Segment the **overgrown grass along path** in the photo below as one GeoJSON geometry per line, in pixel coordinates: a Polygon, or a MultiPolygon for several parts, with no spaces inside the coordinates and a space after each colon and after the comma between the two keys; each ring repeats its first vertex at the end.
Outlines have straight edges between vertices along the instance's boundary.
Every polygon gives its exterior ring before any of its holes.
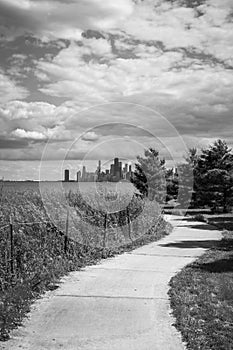
{"type": "MultiPolygon", "coordinates": [[[[125,187],[119,194],[115,209],[112,201],[108,201],[109,207],[107,211],[100,210],[102,203],[102,196],[91,190],[88,182],[87,191],[83,197],[75,183],[72,191],[68,188],[61,189],[59,183],[54,182],[51,186],[45,182],[45,188],[33,185],[25,185],[21,188],[18,184],[6,186],[0,190],[0,306],[0,340],[7,340],[11,330],[19,325],[30,308],[31,303],[47,289],[53,289],[60,277],[71,271],[76,271],[85,266],[97,263],[100,259],[109,257],[159,239],[168,233],[169,227],[160,214],[159,207],[156,211],[152,202],[129,194],[125,187]],[[89,203],[96,203],[92,207],[89,203]]],[[[105,189],[105,195],[111,194],[110,188],[101,186],[105,189]]]]}
{"type": "Polygon", "coordinates": [[[37,304],[30,314],[29,320],[24,322],[24,326],[12,332],[12,339],[5,343],[3,348],[7,350],[18,350],[22,348],[26,350],[55,350],[62,348],[69,350],[77,349],[88,350],[126,350],[130,349],[139,350],[163,349],[170,350],[185,350],[180,335],[172,325],[174,321],[170,312],[168,293],[170,280],[181,268],[190,263],[204,252],[204,250],[221,238],[218,230],[206,230],[206,227],[193,229],[192,224],[181,221],[179,217],[173,217],[171,223],[175,226],[171,233],[160,240],[113,258],[104,260],[99,264],[69,274],[55,291],[46,294],[37,304]]]}
{"type": "Polygon", "coordinates": [[[170,281],[171,288],[169,292],[171,304],[176,321],[175,325],[182,335],[183,340],[187,343],[187,349],[198,350],[229,350],[233,349],[233,229],[232,216],[228,216],[227,220],[224,216],[212,217],[211,222],[217,223],[217,227],[210,226],[203,223],[193,224],[194,227],[218,228],[222,229],[227,228],[232,231],[223,232],[223,237],[221,241],[203,243],[209,250],[195,262],[187,266],[170,281]]]}
{"type": "MultiPolygon", "coordinates": [[[[56,288],[56,284],[60,278],[69,272],[80,270],[80,268],[98,263],[101,259],[111,257],[117,254],[132,250],[143,245],[156,241],[167,235],[171,230],[171,226],[161,217],[158,222],[159,223],[150,229],[147,233],[131,242],[123,244],[114,248],[92,248],[79,245],[76,242],[68,241],[68,251],[66,255],[62,249],[62,240],[56,232],[51,232],[48,239],[42,245],[39,240],[37,241],[31,236],[26,237],[16,236],[14,237],[20,241],[16,248],[21,255],[23,250],[27,250],[28,258],[31,262],[30,269],[30,274],[11,280],[9,275],[9,281],[5,282],[5,287],[0,288],[0,342],[8,340],[10,336],[10,331],[20,325],[23,319],[27,314],[33,301],[41,296],[44,291],[56,288]]],[[[45,238],[47,234],[45,231],[43,235],[45,238]]],[[[1,271],[0,272],[0,283],[1,281],[1,271]]]]}

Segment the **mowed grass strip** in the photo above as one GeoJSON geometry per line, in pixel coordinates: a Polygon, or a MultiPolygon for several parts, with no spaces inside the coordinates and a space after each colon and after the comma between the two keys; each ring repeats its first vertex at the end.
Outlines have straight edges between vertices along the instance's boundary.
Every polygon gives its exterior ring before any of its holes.
{"type": "Polygon", "coordinates": [[[214,349],[213,350],[233,350],[233,232],[226,231],[223,238],[217,247],[216,246],[211,249],[196,261],[186,267],[179,273],[171,279],[169,293],[171,306],[176,320],[175,323],[176,328],[181,332],[183,340],[187,343],[187,349],[200,350],[214,349]]]}

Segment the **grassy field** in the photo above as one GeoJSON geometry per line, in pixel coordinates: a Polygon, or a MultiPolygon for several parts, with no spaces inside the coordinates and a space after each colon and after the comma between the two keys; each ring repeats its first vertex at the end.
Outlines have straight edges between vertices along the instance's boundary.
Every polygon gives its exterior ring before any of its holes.
{"type": "Polygon", "coordinates": [[[181,332],[183,339],[187,344],[187,349],[198,350],[228,350],[233,349],[233,214],[228,215],[204,215],[202,219],[207,220],[211,223],[217,225],[218,228],[223,230],[223,238],[218,245],[214,247],[207,252],[195,262],[187,266],[170,281],[171,288],[169,292],[171,304],[176,321],[175,325],[181,332]]]}
{"type": "Polygon", "coordinates": [[[39,190],[30,186],[29,188],[21,187],[17,189],[10,187],[4,188],[0,197],[1,204],[0,217],[0,261],[0,340],[7,340],[11,329],[18,326],[28,311],[33,300],[41,295],[42,291],[55,288],[59,278],[70,271],[79,269],[84,266],[93,264],[103,258],[109,257],[159,239],[169,232],[170,227],[162,218],[155,208],[141,199],[136,197],[129,199],[129,193],[122,194],[118,201],[112,202],[113,192],[109,194],[110,204],[104,202],[108,207],[109,212],[107,216],[103,209],[103,203],[98,198],[93,192],[89,194],[89,202],[82,197],[79,192],[68,189],[63,194],[53,189],[44,191],[42,197],[39,190]],[[13,224],[13,235],[10,237],[10,219],[13,224]],[[69,223],[67,231],[67,206],[69,210],[69,223]],[[97,201],[94,206],[89,204],[97,201]],[[68,238],[64,233],[68,231],[68,238]],[[111,205],[115,212],[110,210],[111,205]],[[127,203],[127,208],[123,206],[127,203]]]}

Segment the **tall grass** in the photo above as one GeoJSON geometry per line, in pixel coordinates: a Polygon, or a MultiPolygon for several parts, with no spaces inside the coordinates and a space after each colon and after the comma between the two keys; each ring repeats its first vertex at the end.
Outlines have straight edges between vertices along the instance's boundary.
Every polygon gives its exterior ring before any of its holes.
{"type": "MultiPolygon", "coordinates": [[[[158,239],[166,233],[167,226],[159,214],[159,209],[135,196],[130,201],[127,194],[122,194],[118,202],[114,204],[114,211],[110,211],[112,203],[108,204],[107,217],[105,208],[95,193],[88,193],[89,199],[83,197],[80,193],[68,190],[64,193],[47,189],[42,196],[38,190],[30,189],[17,189],[5,188],[1,199],[0,220],[0,258],[1,262],[0,269],[0,339],[4,340],[9,337],[9,331],[20,323],[23,316],[28,311],[31,301],[47,288],[52,288],[57,279],[69,271],[76,270],[83,266],[94,263],[103,257],[107,257],[150,241],[158,239]],[[9,224],[11,218],[13,218],[13,261],[14,273],[11,274],[9,224]],[[65,239],[65,235],[67,220],[67,208],[69,208],[69,238],[65,239]],[[65,249],[65,240],[67,244],[67,249],[65,249]],[[104,237],[106,241],[103,246],[104,237]]],[[[110,199],[114,197],[112,193],[105,193],[110,199]]]]}

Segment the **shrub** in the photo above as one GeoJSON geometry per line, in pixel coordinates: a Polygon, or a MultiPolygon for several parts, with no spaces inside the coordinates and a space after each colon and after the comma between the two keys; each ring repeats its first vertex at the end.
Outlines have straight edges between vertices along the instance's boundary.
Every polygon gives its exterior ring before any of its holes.
{"type": "Polygon", "coordinates": [[[205,216],[202,214],[198,214],[194,216],[194,219],[198,221],[205,222],[206,222],[205,216]]]}

